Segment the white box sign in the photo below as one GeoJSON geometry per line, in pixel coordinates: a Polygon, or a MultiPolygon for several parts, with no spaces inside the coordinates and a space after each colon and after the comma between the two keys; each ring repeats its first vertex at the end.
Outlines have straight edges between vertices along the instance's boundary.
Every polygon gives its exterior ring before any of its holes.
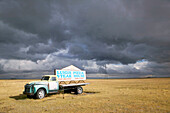
{"type": "Polygon", "coordinates": [[[59,70],[55,70],[56,76],[58,77],[58,81],[64,81],[79,80],[86,80],[86,72],[84,71],[71,71],[59,70]]]}

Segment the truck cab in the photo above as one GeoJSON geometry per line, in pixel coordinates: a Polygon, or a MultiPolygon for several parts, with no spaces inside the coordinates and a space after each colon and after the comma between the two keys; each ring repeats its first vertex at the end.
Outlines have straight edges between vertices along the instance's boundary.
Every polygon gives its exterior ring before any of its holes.
{"type": "Polygon", "coordinates": [[[55,75],[44,75],[41,80],[42,81],[48,81],[48,89],[50,92],[59,90],[59,86],[57,76],[55,75]]]}
{"type": "Polygon", "coordinates": [[[55,93],[57,93],[59,90],[59,86],[58,82],[57,77],[56,75],[44,75],[41,80],[42,81],[34,81],[29,83],[25,85],[25,89],[23,93],[27,95],[27,97],[33,97],[33,96],[39,99],[44,98],[45,95],[52,92],[55,93]]]}

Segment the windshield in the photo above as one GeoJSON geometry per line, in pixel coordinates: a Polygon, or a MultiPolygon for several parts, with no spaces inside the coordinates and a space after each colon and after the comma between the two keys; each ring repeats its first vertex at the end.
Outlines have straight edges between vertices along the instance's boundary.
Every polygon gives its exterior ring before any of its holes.
{"type": "Polygon", "coordinates": [[[49,80],[49,76],[43,76],[41,80],[49,80]]]}

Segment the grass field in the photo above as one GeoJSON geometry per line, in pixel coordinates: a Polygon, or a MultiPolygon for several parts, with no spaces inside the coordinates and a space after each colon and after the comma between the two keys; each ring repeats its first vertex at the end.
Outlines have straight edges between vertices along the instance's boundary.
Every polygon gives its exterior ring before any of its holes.
{"type": "Polygon", "coordinates": [[[80,113],[84,112],[89,113],[100,113],[105,112],[112,113],[116,112],[120,113],[124,112],[135,113],[166,113],[170,112],[170,78],[154,78],[152,79],[97,79],[93,79],[85,81],[90,83],[90,85],[84,87],[84,93],[80,95],[70,94],[64,94],[64,100],[62,94],[56,94],[50,95],[40,100],[26,98],[22,93],[24,89],[24,85],[29,82],[33,80],[0,80],[0,113],[10,112],[13,113],[22,113],[27,112],[31,113],[48,112],[65,112],[80,113]]]}

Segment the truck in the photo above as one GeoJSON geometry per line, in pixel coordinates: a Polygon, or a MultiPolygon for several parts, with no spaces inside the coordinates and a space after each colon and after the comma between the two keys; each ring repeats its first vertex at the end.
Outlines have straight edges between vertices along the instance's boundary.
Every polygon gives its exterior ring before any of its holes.
{"type": "Polygon", "coordinates": [[[26,94],[28,98],[34,98],[41,99],[43,98],[47,95],[53,93],[58,93],[62,91],[65,93],[65,92],[69,93],[74,92],[76,94],[82,94],[83,92],[83,88],[81,87],[90,83],[85,83],[86,77],[86,72],[81,70],[78,68],[72,65],[70,66],[66,67],[60,70],[56,69],[54,71],[54,75],[46,75],[42,76],[41,81],[31,81],[33,82],[27,83],[24,87],[24,88],[23,94],[26,94]]]}

